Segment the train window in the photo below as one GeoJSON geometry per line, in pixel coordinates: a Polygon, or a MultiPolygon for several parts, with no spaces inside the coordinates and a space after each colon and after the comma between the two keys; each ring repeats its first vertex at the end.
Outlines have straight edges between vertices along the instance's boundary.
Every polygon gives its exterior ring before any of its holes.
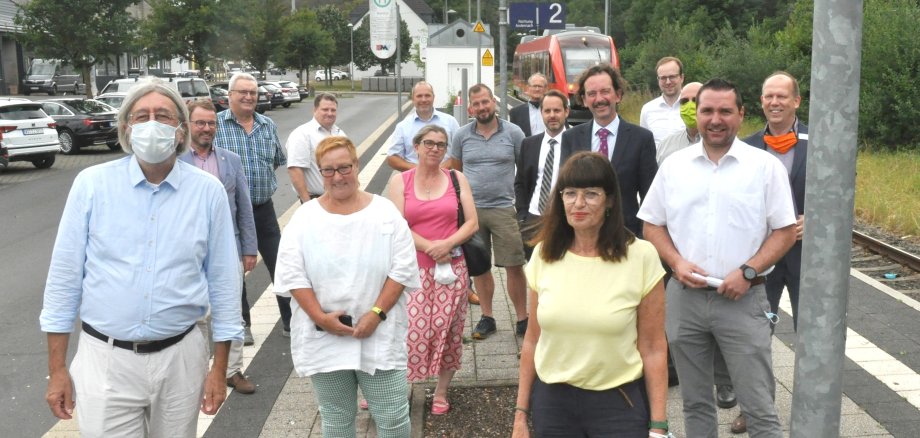
{"type": "Polygon", "coordinates": [[[573,47],[563,49],[563,59],[568,82],[574,82],[580,73],[588,68],[598,64],[610,62],[610,48],[586,47],[581,48],[573,47]]]}

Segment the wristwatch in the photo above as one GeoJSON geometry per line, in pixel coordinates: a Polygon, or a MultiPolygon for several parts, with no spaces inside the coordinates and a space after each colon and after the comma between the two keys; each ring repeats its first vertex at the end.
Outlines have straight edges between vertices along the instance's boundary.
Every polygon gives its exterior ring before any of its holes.
{"type": "Polygon", "coordinates": [[[743,274],[743,278],[749,282],[754,280],[757,276],[757,270],[752,267],[743,263],[740,267],[743,274]]]}
{"type": "Polygon", "coordinates": [[[372,307],[371,311],[375,313],[379,316],[382,321],[385,321],[387,318],[386,312],[382,311],[384,310],[379,307],[376,306],[372,307]]]}

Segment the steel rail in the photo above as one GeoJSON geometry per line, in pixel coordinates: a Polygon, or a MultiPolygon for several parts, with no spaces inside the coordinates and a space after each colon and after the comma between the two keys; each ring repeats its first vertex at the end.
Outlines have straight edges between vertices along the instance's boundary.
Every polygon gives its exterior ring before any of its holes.
{"type": "Polygon", "coordinates": [[[916,255],[912,254],[883,242],[855,230],[853,232],[853,242],[866,248],[873,252],[889,258],[898,263],[920,273],[920,258],[916,255]]]}

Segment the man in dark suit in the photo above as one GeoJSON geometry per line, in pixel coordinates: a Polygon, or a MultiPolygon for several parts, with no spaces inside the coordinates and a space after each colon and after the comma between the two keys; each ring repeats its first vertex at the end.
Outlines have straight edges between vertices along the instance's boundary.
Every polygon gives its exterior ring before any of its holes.
{"type": "Polygon", "coordinates": [[[561,136],[566,128],[566,122],[569,112],[567,96],[556,90],[550,90],[542,98],[540,108],[545,129],[543,133],[525,138],[522,142],[520,159],[517,164],[517,170],[514,184],[515,192],[515,206],[524,244],[525,256],[529,261],[533,248],[527,243],[538,233],[542,214],[547,206],[557,179],[560,161],[561,136]]]}
{"type": "Polygon", "coordinates": [[[611,162],[619,181],[622,198],[622,210],[626,225],[635,235],[642,237],[642,222],[635,217],[639,207],[639,198],[644,199],[657,171],[656,150],[653,135],[649,130],[629,123],[618,117],[617,106],[621,100],[625,91],[625,81],[619,71],[607,64],[602,64],[587,69],[578,80],[578,94],[593,116],[593,121],[577,126],[563,133],[561,152],[562,164],[569,157],[579,151],[592,151],[606,155],[611,162]]]}
{"type": "MultiPolygon", "coordinates": [[[[218,178],[226,189],[237,242],[237,248],[243,263],[244,272],[252,271],[256,263],[258,250],[256,232],[248,185],[239,155],[223,148],[213,147],[213,141],[216,131],[216,109],[209,100],[197,100],[188,104],[189,108],[190,150],[178,158],[201,169],[218,178]]],[[[235,341],[231,342],[227,371],[227,385],[236,389],[238,393],[249,394],[255,392],[255,385],[242,374],[243,344],[252,345],[253,341],[251,332],[249,307],[245,292],[245,282],[242,282],[241,303],[245,334],[243,342],[235,341]]],[[[199,327],[209,332],[210,314],[205,320],[199,322],[199,327]]]]}
{"type": "Polygon", "coordinates": [[[509,113],[509,121],[514,124],[520,127],[526,137],[542,133],[544,130],[544,125],[540,110],[540,103],[545,92],[548,83],[546,77],[541,73],[534,73],[528,80],[528,85],[527,94],[530,99],[528,103],[522,104],[512,109],[509,113]]]}

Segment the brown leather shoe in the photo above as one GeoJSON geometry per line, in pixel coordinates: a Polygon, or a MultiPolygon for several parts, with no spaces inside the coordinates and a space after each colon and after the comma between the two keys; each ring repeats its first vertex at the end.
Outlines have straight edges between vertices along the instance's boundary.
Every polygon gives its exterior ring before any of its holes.
{"type": "Polygon", "coordinates": [[[746,421],[743,414],[739,414],[737,418],[732,421],[730,430],[734,434],[741,434],[747,431],[746,425],[746,421]]]}
{"type": "Polygon", "coordinates": [[[227,386],[234,388],[238,392],[242,394],[250,394],[254,393],[256,389],[254,384],[248,380],[243,376],[241,372],[237,372],[227,379],[227,386]]]}
{"type": "Polygon", "coordinates": [[[468,295],[468,300],[469,304],[476,305],[480,305],[480,300],[478,294],[471,289],[467,289],[468,295]]]}

